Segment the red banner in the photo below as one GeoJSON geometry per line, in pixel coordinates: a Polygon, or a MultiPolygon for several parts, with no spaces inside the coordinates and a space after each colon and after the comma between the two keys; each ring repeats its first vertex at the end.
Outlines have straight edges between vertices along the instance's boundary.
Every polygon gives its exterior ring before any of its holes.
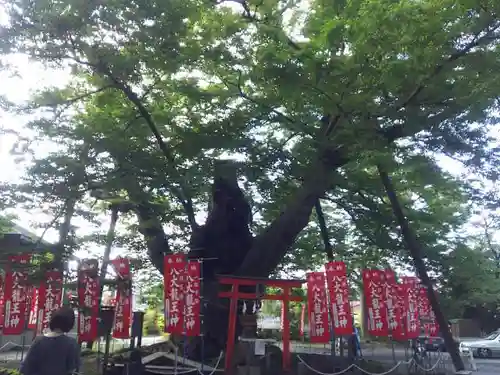
{"type": "Polygon", "coordinates": [[[304,336],[305,318],[305,312],[306,308],[305,304],[302,304],[301,309],[300,321],[299,328],[299,334],[302,338],[304,336]]]}
{"type": "Polygon", "coordinates": [[[332,318],[334,334],[337,336],[351,336],[353,333],[353,322],[350,303],[349,300],[349,289],[347,281],[346,266],[344,262],[337,261],[328,263],[325,265],[327,282],[330,299],[330,311],[332,318]]]}
{"type": "Polygon", "coordinates": [[[39,297],[39,288],[35,287],[33,287],[30,294],[31,294],[30,301],[30,308],[28,324],[28,329],[35,329],[37,326],[37,317],[39,297]]]}
{"type": "Polygon", "coordinates": [[[132,311],[131,306],[131,292],[130,288],[126,286],[118,289],[116,301],[115,317],[112,336],[118,339],[126,339],[130,338],[130,333],[131,315],[132,311]]]}
{"type": "Polygon", "coordinates": [[[418,278],[414,277],[402,277],[403,286],[406,294],[405,305],[406,315],[406,339],[414,339],[419,337],[421,327],[419,318],[418,313],[418,294],[419,296],[418,288],[419,282],[418,278]]]}
{"type": "MultiPolygon", "coordinates": [[[[27,272],[21,268],[20,270],[14,270],[6,272],[5,287],[5,318],[3,332],[4,335],[18,335],[23,333],[26,325],[27,313],[27,272]]],[[[12,263],[16,263],[19,265],[27,265],[31,259],[31,255],[17,255],[15,256],[10,256],[8,260],[12,263]]]]}
{"type": "Polygon", "coordinates": [[[173,254],[164,256],[164,281],[165,315],[165,331],[172,334],[183,334],[184,328],[184,283],[185,275],[186,259],[184,254],[173,254]]]}
{"type": "Polygon", "coordinates": [[[400,339],[404,333],[402,324],[401,309],[399,302],[398,293],[398,286],[395,279],[395,275],[393,271],[387,268],[384,273],[385,283],[384,292],[386,297],[384,298],[387,309],[387,316],[389,333],[392,337],[396,339],[400,339]]]}
{"type": "Polygon", "coordinates": [[[185,314],[186,336],[200,336],[201,332],[200,316],[201,306],[200,283],[200,276],[201,270],[199,261],[195,261],[188,264],[187,277],[185,295],[185,314]]]}
{"type": "Polygon", "coordinates": [[[383,290],[385,286],[385,272],[378,270],[368,270],[366,269],[362,271],[362,275],[364,288],[364,293],[368,314],[368,333],[373,336],[388,336],[389,332],[388,328],[387,313],[387,309],[383,290]]]}
{"type": "Polygon", "coordinates": [[[310,341],[312,343],[326,343],[330,341],[330,334],[328,318],[327,299],[325,284],[325,275],[321,272],[307,273],[307,283],[308,303],[309,319],[310,341]]]}
{"type": "Polygon", "coordinates": [[[3,327],[4,321],[4,296],[5,286],[3,277],[0,274],[0,329],[4,328],[3,327]]]}
{"type": "Polygon", "coordinates": [[[439,332],[438,327],[433,310],[432,309],[428,298],[427,291],[426,287],[420,284],[418,290],[419,294],[418,299],[418,312],[421,323],[423,326],[424,335],[428,337],[436,337],[439,332]]]}
{"type": "Polygon", "coordinates": [[[130,329],[132,309],[131,306],[132,301],[131,296],[132,295],[130,277],[130,262],[128,258],[121,258],[121,257],[111,261],[117,273],[118,278],[124,281],[119,281],[117,290],[116,299],[115,317],[114,322],[112,336],[118,339],[128,339],[130,336],[130,329]]]}
{"type": "Polygon", "coordinates": [[[99,310],[99,297],[98,264],[97,260],[91,259],[93,260],[86,260],[81,263],[78,274],[78,282],[79,286],[78,291],[79,310],[78,325],[78,338],[79,342],[90,341],[94,341],[98,335],[98,328],[97,321],[99,310]]]}
{"type": "Polygon", "coordinates": [[[397,308],[399,311],[399,318],[398,325],[393,332],[393,338],[399,341],[403,341],[407,339],[406,331],[407,313],[406,305],[407,297],[407,293],[405,285],[401,284],[396,284],[396,288],[397,308]]]}
{"type": "Polygon", "coordinates": [[[119,257],[111,261],[111,263],[116,272],[118,277],[121,278],[129,278],[130,276],[130,259],[126,258],[119,257]]]}
{"type": "Polygon", "coordinates": [[[56,270],[46,271],[45,281],[41,285],[38,293],[37,326],[37,333],[41,334],[42,333],[49,328],[49,323],[54,312],[62,306],[63,292],[63,276],[62,272],[56,270]]]}

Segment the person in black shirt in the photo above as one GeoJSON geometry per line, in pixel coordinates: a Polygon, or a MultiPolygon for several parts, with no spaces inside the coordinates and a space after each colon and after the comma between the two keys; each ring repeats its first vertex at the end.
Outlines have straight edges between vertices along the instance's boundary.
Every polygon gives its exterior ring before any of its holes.
{"type": "Polygon", "coordinates": [[[75,317],[74,312],[71,308],[63,307],[53,313],[49,323],[50,332],[38,337],[34,340],[20,369],[21,374],[26,375],[69,375],[73,373],[78,372],[80,364],[80,349],[76,340],[66,335],[73,327],[75,323],[75,317]]]}

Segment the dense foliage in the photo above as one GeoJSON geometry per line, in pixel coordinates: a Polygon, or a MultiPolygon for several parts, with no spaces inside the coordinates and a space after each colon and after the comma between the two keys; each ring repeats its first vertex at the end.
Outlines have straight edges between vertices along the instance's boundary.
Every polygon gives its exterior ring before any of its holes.
{"type": "Polygon", "coordinates": [[[213,2],[205,0],[179,1],[39,1],[13,0],[4,5],[10,20],[0,31],[1,55],[26,54],[49,69],[60,69],[69,82],[42,89],[26,103],[3,102],[11,110],[30,115],[29,134],[20,128],[18,150],[31,151],[34,139],[53,146],[48,156],[33,157],[22,184],[4,186],[2,199],[10,205],[30,210],[41,207],[56,218],[63,246],[73,250],[85,241],[99,241],[99,235],[79,239],[70,223],[75,216],[96,224],[99,212],[116,201],[131,203],[119,218],[125,227],[116,244],[144,254],[146,247],[153,264],[159,267],[159,254],[186,249],[191,234],[199,228],[210,201],[212,176],[220,160],[237,160],[239,183],[252,205],[254,240],[248,255],[237,269],[240,274],[261,276],[280,269],[284,271],[311,269],[324,261],[323,246],[315,216],[309,217],[315,202],[321,197],[336,256],[347,261],[355,276],[360,266],[398,265],[407,268],[410,264],[374,165],[385,164],[404,204],[410,221],[424,247],[425,260],[450,290],[462,276],[452,272],[466,257],[475,257],[475,250],[460,246],[459,229],[469,220],[469,200],[479,199],[473,184],[441,171],[435,155],[449,155],[485,178],[496,178],[498,154],[489,133],[497,118],[500,64],[498,2],[454,0],[262,1],[213,2]]]}

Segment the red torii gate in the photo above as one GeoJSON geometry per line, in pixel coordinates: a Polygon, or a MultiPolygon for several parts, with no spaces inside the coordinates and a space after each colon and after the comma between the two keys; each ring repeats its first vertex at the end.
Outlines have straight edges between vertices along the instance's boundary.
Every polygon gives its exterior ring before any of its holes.
{"type": "Polygon", "coordinates": [[[283,340],[283,370],[289,370],[290,366],[290,330],[288,314],[290,301],[294,301],[299,302],[303,301],[303,297],[297,296],[292,296],[290,292],[295,288],[301,288],[306,281],[304,280],[286,280],[272,279],[242,278],[235,276],[219,276],[218,280],[221,285],[231,285],[231,290],[218,293],[219,298],[230,298],[230,307],[225,362],[225,372],[231,371],[232,358],[234,350],[236,329],[237,309],[238,300],[273,300],[282,301],[284,311],[282,324],[283,328],[282,336],[283,340]],[[253,286],[257,289],[257,285],[262,285],[282,289],[282,293],[275,295],[264,294],[260,295],[257,291],[253,293],[244,293],[239,291],[239,286],[253,286]]]}

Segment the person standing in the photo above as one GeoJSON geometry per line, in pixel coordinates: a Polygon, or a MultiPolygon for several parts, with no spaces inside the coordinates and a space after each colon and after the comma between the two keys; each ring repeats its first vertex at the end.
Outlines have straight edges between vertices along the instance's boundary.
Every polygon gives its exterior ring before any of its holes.
{"type": "Polygon", "coordinates": [[[54,312],[49,323],[50,332],[36,338],[30,347],[25,359],[22,363],[20,369],[21,374],[26,375],[69,375],[78,371],[80,366],[80,349],[78,343],[74,338],[67,336],[75,324],[75,318],[74,311],[68,307],[64,307],[54,312]]]}

